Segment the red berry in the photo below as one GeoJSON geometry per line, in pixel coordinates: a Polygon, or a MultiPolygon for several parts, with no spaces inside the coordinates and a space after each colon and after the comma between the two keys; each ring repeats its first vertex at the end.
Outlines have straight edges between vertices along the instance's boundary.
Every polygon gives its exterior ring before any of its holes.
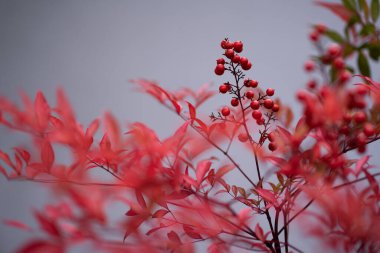
{"type": "Polygon", "coordinates": [[[248,58],[244,57],[241,57],[240,59],[240,63],[243,67],[243,65],[247,65],[249,61],[248,58]]]}
{"type": "Polygon", "coordinates": [[[356,88],[355,92],[359,95],[362,96],[367,94],[368,93],[368,89],[365,87],[361,85],[358,85],[356,88]]]}
{"type": "Polygon", "coordinates": [[[268,147],[271,152],[272,150],[272,152],[276,150],[277,148],[277,146],[273,143],[269,143],[268,147]]]}
{"type": "Polygon", "coordinates": [[[259,101],[255,100],[250,103],[250,107],[255,110],[259,109],[260,108],[260,104],[259,101]]]}
{"type": "Polygon", "coordinates": [[[275,92],[275,90],[271,88],[269,88],[266,90],[266,94],[269,96],[273,96],[275,92]]]}
{"type": "Polygon", "coordinates": [[[236,54],[235,54],[232,59],[232,62],[235,63],[239,63],[240,61],[240,56],[236,54]]]}
{"type": "Polygon", "coordinates": [[[250,81],[251,80],[247,79],[245,80],[244,81],[244,86],[249,87],[250,87],[250,81]]]}
{"type": "Polygon", "coordinates": [[[249,61],[248,62],[246,65],[241,65],[242,69],[244,70],[248,70],[252,67],[252,63],[249,61]]]}
{"type": "Polygon", "coordinates": [[[267,137],[270,142],[273,142],[275,137],[274,133],[272,132],[270,133],[269,133],[267,137]]]}
{"type": "Polygon", "coordinates": [[[232,59],[233,58],[235,53],[234,52],[232,49],[227,49],[225,52],[225,56],[230,59],[232,59]]]}
{"type": "Polygon", "coordinates": [[[356,112],[354,116],[354,120],[355,122],[361,124],[359,123],[364,123],[366,120],[366,115],[363,111],[359,111],[357,112],[356,112]]]}
{"type": "Polygon", "coordinates": [[[233,49],[234,45],[234,43],[229,41],[227,41],[226,45],[226,49],[233,49]]]}
{"type": "Polygon", "coordinates": [[[333,61],[333,65],[336,69],[340,69],[339,70],[344,68],[345,67],[345,63],[343,58],[339,57],[337,58],[333,61]]]}
{"type": "Polygon", "coordinates": [[[273,113],[274,112],[278,112],[279,110],[280,109],[278,104],[274,104],[272,108],[273,113]]]}
{"type": "Polygon", "coordinates": [[[221,111],[222,115],[224,116],[228,116],[230,113],[230,109],[226,106],[227,107],[223,107],[221,111]]]}
{"type": "Polygon", "coordinates": [[[264,118],[261,117],[260,119],[256,120],[256,123],[259,125],[263,125],[265,122],[264,118]]]}
{"type": "Polygon", "coordinates": [[[224,40],[222,41],[221,42],[221,48],[223,49],[227,49],[227,42],[228,41],[224,40]]]}
{"type": "Polygon", "coordinates": [[[258,81],[256,80],[250,80],[249,85],[250,87],[255,88],[258,86],[258,81]]]}
{"type": "Polygon", "coordinates": [[[307,87],[310,89],[315,89],[317,85],[317,84],[316,80],[309,80],[307,84],[307,87]]]}
{"type": "Polygon", "coordinates": [[[327,27],[323,24],[317,24],[315,27],[316,31],[321,34],[325,33],[327,31],[327,27]]]}
{"type": "Polygon", "coordinates": [[[238,136],[239,141],[244,142],[248,141],[248,137],[246,133],[240,133],[238,136]]]}
{"type": "Polygon", "coordinates": [[[238,41],[234,42],[234,48],[235,52],[240,53],[243,51],[243,43],[241,41],[238,41]]]}
{"type": "Polygon", "coordinates": [[[218,60],[217,58],[217,64],[223,64],[224,65],[225,64],[225,60],[223,58],[219,58],[218,60]]]}
{"type": "Polygon", "coordinates": [[[224,65],[222,64],[217,64],[217,65],[214,71],[216,75],[223,75],[223,74],[225,70],[224,65]]]}
{"type": "Polygon", "coordinates": [[[351,72],[347,71],[349,70],[344,70],[340,73],[339,78],[340,82],[344,83],[351,79],[352,75],[351,72]]]}
{"type": "Polygon", "coordinates": [[[264,107],[268,109],[271,109],[273,107],[274,103],[271,99],[265,99],[264,102],[264,107]]]}
{"type": "Polygon", "coordinates": [[[231,101],[231,105],[235,107],[239,105],[239,100],[236,98],[232,98],[231,101]]]}
{"type": "Polygon", "coordinates": [[[252,91],[247,91],[245,94],[248,99],[252,99],[254,96],[254,92],[252,91]]]}
{"type": "Polygon", "coordinates": [[[370,137],[375,134],[375,128],[372,124],[367,122],[367,123],[364,124],[363,130],[364,134],[368,137],[370,137]]]}
{"type": "Polygon", "coordinates": [[[223,84],[219,86],[219,89],[220,93],[224,93],[223,94],[227,93],[230,89],[231,88],[230,85],[224,84],[223,84]]]}
{"type": "Polygon", "coordinates": [[[331,45],[327,48],[327,52],[330,57],[337,57],[341,52],[341,47],[337,44],[333,44],[331,45]]]}
{"type": "Polygon", "coordinates": [[[315,65],[313,61],[309,60],[305,62],[304,67],[305,71],[310,72],[314,71],[315,67],[315,65]]]}
{"type": "Polygon", "coordinates": [[[317,42],[319,39],[320,35],[317,31],[313,31],[313,32],[309,34],[309,39],[314,42],[317,42]]]}
{"type": "Polygon", "coordinates": [[[257,120],[261,119],[262,115],[263,114],[259,111],[258,110],[254,110],[252,113],[252,117],[257,120]]]}

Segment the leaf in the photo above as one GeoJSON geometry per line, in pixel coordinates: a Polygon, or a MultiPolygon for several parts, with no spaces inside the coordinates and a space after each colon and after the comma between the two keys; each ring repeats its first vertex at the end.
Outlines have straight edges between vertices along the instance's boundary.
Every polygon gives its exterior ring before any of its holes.
{"type": "Polygon", "coordinates": [[[27,244],[17,251],[17,253],[63,253],[64,251],[60,245],[54,244],[52,242],[40,240],[35,240],[27,244]]]}
{"type": "Polygon", "coordinates": [[[104,123],[107,135],[109,138],[111,143],[116,145],[117,146],[120,144],[121,140],[121,135],[120,128],[116,119],[111,113],[107,112],[104,116],[104,123]]]}
{"type": "Polygon", "coordinates": [[[140,214],[138,213],[133,209],[132,208],[124,214],[127,216],[135,216],[140,214]]]}
{"type": "Polygon", "coordinates": [[[364,165],[367,164],[368,160],[369,160],[370,156],[366,155],[368,156],[365,156],[360,159],[356,162],[356,165],[354,171],[355,175],[358,176],[362,170],[364,165]]]}
{"type": "Polygon", "coordinates": [[[325,8],[329,10],[339,17],[344,21],[347,22],[350,18],[352,16],[352,12],[343,5],[341,4],[335,3],[331,3],[320,1],[316,1],[316,4],[325,8]]]}
{"type": "Polygon", "coordinates": [[[195,108],[191,103],[187,102],[189,109],[190,119],[195,119],[196,117],[196,112],[195,108]]]}
{"type": "Polygon", "coordinates": [[[328,30],[324,33],[327,37],[336,42],[340,44],[343,44],[345,41],[343,37],[337,32],[333,30],[330,29],[328,30]]]}
{"type": "Polygon", "coordinates": [[[353,11],[356,11],[356,7],[355,0],[342,0],[343,3],[346,8],[353,11]]]}
{"type": "Polygon", "coordinates": [[[275,196],[271,191],[261,188],[256,188],[257,193],[267,202],[276,207],[278,206],[277,200],[275,196]]]}
{"type": "Polygon", "coordinates": [[[42,215],[42,213],[37,212],[36,211],[35,216],[39,223],[42,229],[49,234],[53,236],[60,237],[60,233],[61,234],[55,222],[52,220],[42,215]]]}
{"type": "Polygon", "coordinates": [[[193,228],[187,225],[183,225],[183,229],[186,234],[190,237],[194,239],[203,239],[201,235],[199,233],[195,232],[193,228]]]}
{"type": "Polygon", "coordinates": [[[359,0],[358,3],[359,1],[359,6],[364,13],[365,19],[368,19],[369,13],[369,7],[366,0],[359,0]]]}
{"type": "Polygon", "coordinates": [[[181,241],[177,233],[172,230],[173,231],[170,231],[167,235],[168,238],[173,242],[177,244],[181,244],[181,241]]]}
{"type": "Polygon", "coordinates": [[[45,129],[47,127],[50,114],[50,108],[42,92],[40,90],[36,95],[34,106],[35,108],[35,118],[37,121],[38,125],[41,129],[45,129]]]}
{"type": "Polygon", "coordinates": [[[365,55],[360,50],[357,62],[359,69],[361,73],[362,74],[369,77],[371,76],[371,73],[369,63],[365,55]]]}
{"type": "Polygon", "coordinates": [[[372,0],[371,3],[371,15],[374,22],[376,22],[379,16],[380,11],[380,7],[379,0],[372,0]]]}
{"type": "Polygon", "coordinates": [[[160,209],[156,211],[152,216],[152,218],[160,218],[164,217],[168,212],[169,214],[169,211],[164,209],[160,209]]]}
{"type": "Polygon", "coordinates": [[[369,172],[368,173],[365,169],[364,172],[369,183],[376,196],[379,196],[379,187],[378,183],[375,179],[373,175],[372,176],[369,172]]]}
{"type": "Polygon", "coordinates": [[[265,241],[266,238],[265,238],[263,230],[259,224],[258,223],[255,227],[255,233],[259,240],[264,241],[265,241]]]}
{"type": "Polygon", "coordinates": [[[204,160],[200,162],[199,162],[196,169],[196,177],[198,185],[199,186],[202,182],[206,173],[207,173],[211,166],[212,162],[208,160],[204,160]]]}
{"type": "Polygon", "coordinates": [[[32,230],[29,226],[22,222],[15,220],[11,220],[5,219],[7,220],[3,220],[3,223],[8,226],[14,227],[22,230],[28,231],[32,231],[32,230]]]}
{"type": "Polygon", "coordinates": [[[380,43],[369,43],[367,47],[368,49],[369,55],[373,60],[378,61],[380,56],[380,43]]]}
{"type": "Polygon", "coordinates": [[[48,141],[44,141],[41,148],[41,160],[47,170],[50,170],[54,162],[55,158],[54,151],[50,142],[48,141]]]}
{"type": "Polygon", "coordinates": [[[167,227],[168,226],[165,226],[162,224],[159,225],[161,226],[153,228],[146,232],[146,236],[147,234],[148,236],[157,231],[160,229],[167,227]]]}
{"type": "Polygon", "coordinates": [[[136,199],[138,202],[141,208],[142,207],[144,209],[148,208],[147,207],[147,205],[141,192],[136,189],[135,191],[136,199]]]}

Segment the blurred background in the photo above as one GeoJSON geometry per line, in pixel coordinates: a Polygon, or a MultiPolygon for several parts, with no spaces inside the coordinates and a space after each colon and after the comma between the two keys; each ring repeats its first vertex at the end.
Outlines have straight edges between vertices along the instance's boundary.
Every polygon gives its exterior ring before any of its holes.
{"type": "MultiPolygon", "coordinates": [[[[244,42],[244,54],[254,63],[249,76],[258,80],[265,87],[273,87],[283,102],[292,106],[296,114],[300,111],[294,98],[295,91],[305,86],[308,79],[303,70],[303,63],[314,50],[308,39],[311,23],[322,23],[340,30],[342,22],[326,10],[316,6],[311,0],[276,1],[272,0],[212,1],[189,1],[167,0],[154,1],[88,0],[77,1],[71,0],[62,1],[40,0],[31,1],[9,0],[0,0],[0,94],[14,101],[20,101],[18,95],[21,90],[33,97],[38,90],[42,90],[51,103],[55,104],[55,93],[58,87],[63,87],[70,100],[80,122],[86,125],[93,119],[110,110],[126,126],[127,122],[140,121],[154,128],[161,137],[169,136],[181,122],[179,118],[159,105],[148,96],[135,92],[129,80],[139,78],[155,80],[168,89],[175,89],[185,86],[197,88],[206,83],[213,83],[215,90],[224,79],[214,75],[215,60],[221,56],[220,41],[226,37],[244,42]]],[[[32,225],[32,210],[39,208],[51,198],[39,185],[32,183],[8,182],[0,176],[0,218],[18,219],[32,225]]],[[[11,252],[31,235],[0,224],[0,252],[11,252]]],[[[0,148],[10,151],[10,147],[22,141],[0,127],[0,148]]],[[[203,112],[207,115],[229,101],[227,97],[217,96],[203,107],[203,112]]],[[[302,236],[303,231],[298,231],[300,249],[308,251],[311,247],[302,236]]]]}

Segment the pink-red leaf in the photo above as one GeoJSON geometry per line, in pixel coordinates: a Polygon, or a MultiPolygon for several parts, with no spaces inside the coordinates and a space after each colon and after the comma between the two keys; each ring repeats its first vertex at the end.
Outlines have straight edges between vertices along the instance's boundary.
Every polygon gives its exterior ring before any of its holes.
{"type": "Polygon", "coordinates": [[[332,3],[320,1],[316,1],[316,4],[325,8],[329,10],[342,19],[343,21],[348,22],[352,15],[352,12],[346,8],[346,7],[341,4],[337,3],[332,3]]]}
{"type": "Polygon", "coordinates": [[[169,211],[164,209],[160,209],[156,211],[152,216],[154,218],[160,218],[164,217],[168,212],[169,214],[169,211]]]}
{"type": "Polygon", "coordinates": [[[28,231],[32,231],[32,230],[29,226],[22,222],[15,220],[5,219],[7,220],[3,220],[3,223],[8,226],[14,227],[22,230],[28,231]]]}
{"type": "Polygon", "coordinates": [[[45,141],[42,143],[41,150],[41,160],[47,170],[50,170],[54,162],[55,158],[54,151],[50,142],[49,141],[45,141]]]}

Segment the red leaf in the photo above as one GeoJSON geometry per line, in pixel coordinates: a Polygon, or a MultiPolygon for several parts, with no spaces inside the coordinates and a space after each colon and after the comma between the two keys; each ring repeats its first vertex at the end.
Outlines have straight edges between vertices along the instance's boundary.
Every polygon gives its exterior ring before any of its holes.
{"type": "Polygon", "coordinates": [[[104,122],[107,135],[109,138],[112,144],[116,145],[117,147],[120,143],[121,139],[121,134],[119,126],[116,119],[115,118],[111,113],[106,113],[104,117],[104,122]]]}
{"type": "Polygon", "coordinates": [[[346,8],[346,7],[341,4],[335,3],[331,3],[319,1],[316,1],[316,4],[321,6],[329,10],[342,19],[343,21],[348,22],[352,15],[352,12],[346,8]]]}
{"type": "Polygon", "coordinates": [[[135,190],[136,199],[141,207],[144,209],[148,208],[147,207],[146,203],[143,196],[141,192],[137,190],[135,190]]]}
{"type": "Polygon", "coordinates": [[[362,170],[364,165],[367,164],[368,160],[369,160],[370,156],[366,155],[368,156],[365,156],[360,159],[356,162],[356,164],[354,172],[356,176],[358,176],[362,170]]]}
{"type": "Polygon", "coordinates": [[[54,151],[52,147],[50,142],[46,141],[45,140],[42,144],[41,151],[41,160],[47,170],[50,170],[54,162],[55,158],[54,151]]]}
{"type": "Polygon", "coordinates": [[[64,252],[63,248],[59,245],[51,243],[51,242],[40,240],[36,240],[29,243],[17,251],[17,253],[62,253],[64,252]]]}
{"type": "Polygon", "coordinates": [[[199,162],[196,169],[196,175],[198,186],[202,183],[203,180],[205,175],[210,168],[211,166],[211,162],[207,160],[202,160],[204,161],[199,162]]]}
{"type": "Polygon", "coordinates": [[[177,244],[181,244],[181,241],[177,233],[173,231],[170,231],[167,235],[168,238],[172,241],[177,244]]]}
{"type": "Polygon", "coordinates": [[[261,241],[265,241],[266,238],[265,238],[263,230],[259,224],[257,224],[255,228],[255,233],[259,240],[260,239],[261,241]]]}
{"type": "Polygon", "coordinates": [[[39,90],[36,96],[34,105],[35,111],[35,115],[38,125],[41,129],[42,130],[46,128],[48,124],[50,112],[50,108],[42,92],[40,91],[39,90]]]}
{"type": "Polygon", "coordinates": [[[51,220],[44,216],[40,213],[36,212],[35,215],[42,229],[50,235],[60,237],[60,232],[54,221],[51,220]]]}
{"type": "Polygon", "coordinates": [[[190,120],[191,119],[195,119],[196,117],[196,111],[194,107],[191,103],[187,102],[187,103],[189,107],[190,120]]]}
{"type": "Polygon", "coordinates": [[[133,209],[132,208],[124,214],[127,216],[135,216],[140,214],[138,213],[133,209]]]}
{"type": "Polygon", "coordinates": [[[271,191],[262,188],[259,188],[255,189],[260,196],[267,202],[276,207],[278,206],[277,200],[275,196],[271,191]]]}
{"type": "Polygon", "coordinates": [[[13,227],[27,231],[32,231],[32,229],[27,225],[19,221],[15,220],[3,220],[3,222],[5,225],[13,227]]]}
{"type": "Polygon", "coordinates": [[[169,214],[169,211],[164,209],[160,209],[156,211],[152,216],[154,218],[160,218],[164,217],[168,212],[169,214]]]}
{"type": "Polygon", "coordinates": [[[201,235],[199,233],[195,232],[193,228],[192,227],[187,225],[183,225],[183,229],[186,234],[190,237],[194,239],[203,239],[201,235]]]}
{"type": "Polygon", "coordinates": [[[368,181],[370,185],[370,186],[374,192],[377,197],[379,196],[379,187],[378,183],[375,179],[370,173],[365,170],[364,171],[364,172],[368,181]]]}

